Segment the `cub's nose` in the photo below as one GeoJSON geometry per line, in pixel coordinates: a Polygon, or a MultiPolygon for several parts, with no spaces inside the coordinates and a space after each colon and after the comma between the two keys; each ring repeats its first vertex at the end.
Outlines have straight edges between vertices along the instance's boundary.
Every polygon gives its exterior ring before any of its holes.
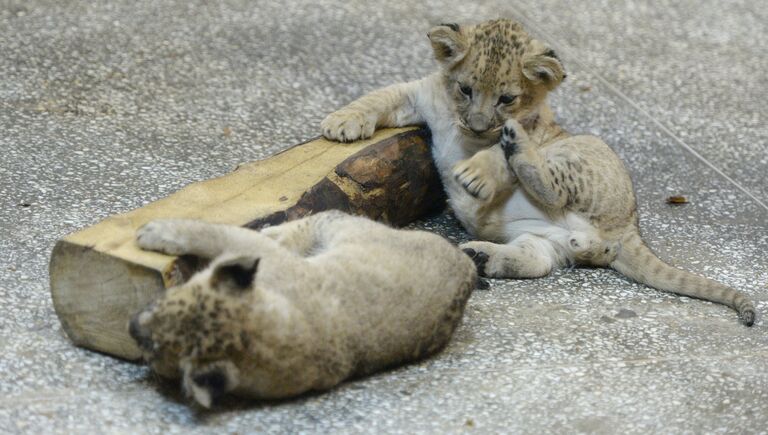
{"type": "Polygon", "coordinates": [[[147,328],[142,326],[142,322],[139,320],[146,320],[141,316],[148,314],[142,311],[132,317],[129,323],[129,333],[140,348],[147,351],[151,351],[153,347],[153,343],[151,337],[151,333],[147,328]]]}
{"type": "Polygon", "coordinates": [[[479,134],[483,133],[489,130],[490,126],[490,119],[482,114],[473,114],[468,117],[467,121],[467,125],[473,133],[479,134]]]}

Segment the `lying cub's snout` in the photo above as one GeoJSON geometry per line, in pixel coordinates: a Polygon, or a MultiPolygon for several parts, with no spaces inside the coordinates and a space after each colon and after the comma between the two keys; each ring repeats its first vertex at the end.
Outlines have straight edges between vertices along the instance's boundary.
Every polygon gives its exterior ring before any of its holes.
{"type": "Polygon", "coordinates": [[[129,323],[129,333],[130,335],[141,349],[145,351],[152,351],[153,347],[153,343],[151,337],[151,332],[147,326],[147,321],[150,314],[145,311],[141,311],[132,317],[129,323]]]}

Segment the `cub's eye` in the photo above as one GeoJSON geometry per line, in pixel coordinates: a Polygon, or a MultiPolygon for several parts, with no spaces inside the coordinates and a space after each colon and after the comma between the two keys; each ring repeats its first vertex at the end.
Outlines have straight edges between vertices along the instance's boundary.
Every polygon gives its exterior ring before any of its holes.
{"type": "Polygon", "coordinates": [[[472,89],[470,86],[459,84],[459,88],[462,94],[463,94],[466,96],[471,98],[472,96],[472,89]]]}
{"type": "Polygon", "coordinates": [[[516,96],[508,95],[503,95],[499,97],[498,104],[505,105],[511,104],[516,98],[516,96]]]}

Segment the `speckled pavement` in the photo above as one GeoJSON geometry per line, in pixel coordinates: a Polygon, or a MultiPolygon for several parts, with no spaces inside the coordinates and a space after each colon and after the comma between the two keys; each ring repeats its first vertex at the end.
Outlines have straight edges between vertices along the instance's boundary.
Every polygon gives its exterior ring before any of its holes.
{"type": "MultiPolygon", "coordinates": [[[[768,427],[768,268],[768,201],[766,128],[768,9],[750,1],[634,1],[494,0],[477,4],[452,0],[421,2],[272,2],[4,0],[0,2],[0,358],[0,433],[456,433],[767,433],[768,427]],[[476,291],[451,345],[436,358],[342,385],[331,392],[278,403],[245,403],[230,399],[206,414],[188,405],[175,386],[157,382],[145,367],[71,346],[56,318],[49,295],[47,263],[54,241],[62,235],[168,195],[188,183],[230,172],[238,163],[263,158],[318,133],[317,123],[329,111],[376,87],[421,76],[435,68],[424,33],[433,23],[515,16],[557,48],[569,71],[569,78],[551,100],[561,122],[572,131],[599,134],[623,156],[635,180],[644,236],[663,259],[747,291],[755,299],[760,316],[754,328],[741,327],[734,312],[717,305],[661,293],[629,282],[611,271],[580,269],[560,272],[542,280],[492,281],[490,291],[476,291]],[[674,208],[663,201],[671,194],[685,195],[691,203],[674,208]]],[[[413,225],[431,229],[458,241],[467,238],[454,219],[445,214],[413,225]]]]}

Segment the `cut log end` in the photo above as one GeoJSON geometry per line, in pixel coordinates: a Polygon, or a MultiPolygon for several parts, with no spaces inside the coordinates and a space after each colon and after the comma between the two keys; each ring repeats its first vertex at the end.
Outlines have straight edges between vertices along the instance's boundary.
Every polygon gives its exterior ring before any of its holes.
{"type": "Polygon", "coordinates": [[[128,318],[157,296],[165,288],[161,272],[100,251],[61,239],[54,247],[50,265],[50,279],[53,303],[64,330],[76,345],[129,359],[137,359],[142,355],[127,333],[128,318]]]}

